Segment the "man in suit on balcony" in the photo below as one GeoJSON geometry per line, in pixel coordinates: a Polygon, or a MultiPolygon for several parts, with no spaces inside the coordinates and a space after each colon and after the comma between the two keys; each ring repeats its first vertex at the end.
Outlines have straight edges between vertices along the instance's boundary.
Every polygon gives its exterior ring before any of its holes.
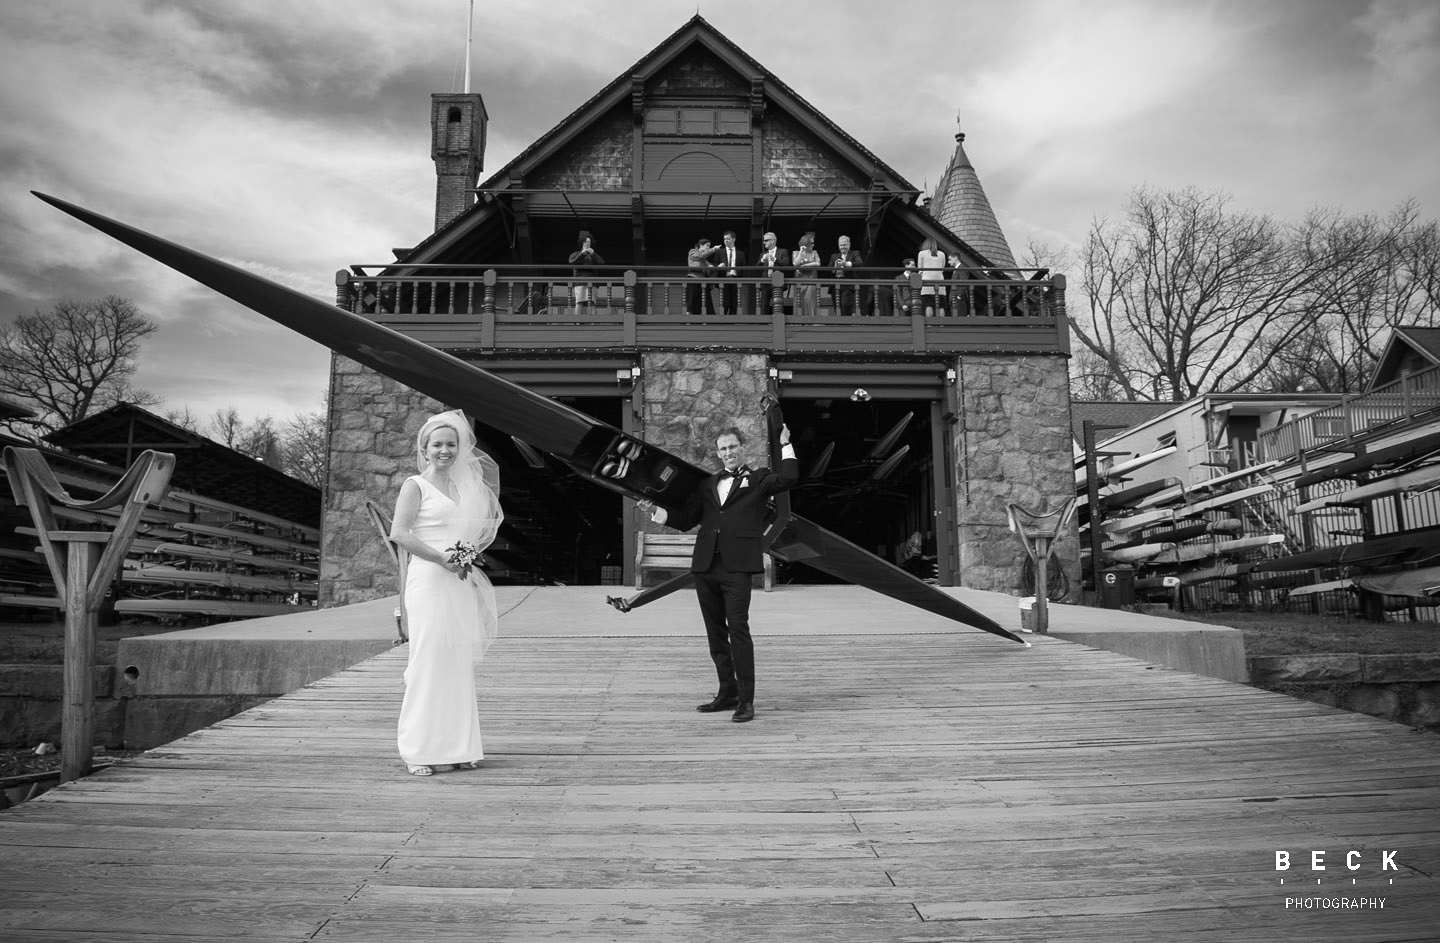
{"type": "Polygon", "coordinates": [[[779,435],[781,458],[778,473],[767,468],[751,469],[745,462],[744,434],[730,426],[717,437],[716,450],[725,470],[706,478],[681,509],[672,513],[643,499],[636,504],[657,523],[683,530],[699,525],[691,567],[695,580],[696,592],[719,682],[719,690],[712,700],[696,707],[702,714],[733,710],[733,722],[748,722],[754,718],[754,649],[749,624],[753,574],[763,572],[763,535],[770,498],[796,485],[800,474],[788,427],[782,425],[779,435]]]}
{"type": "MultiPolygon", "coordinates": [[[[838,238],[837,247],[838,251],[831,257],[830,268],[837,281],[834,291],[837,302],[837,314],[850,315],[857,313],[855,309],[855,290],[852,284],[847,284],[845,280],[859,277],[852,269],[863,266],[863,260],[859,253],[852,250],[850,237],[842,235],[838,238]]],[[[870,292],[862,291],[862,313],[868,313],[870,292]]]]}
{"type": "MultiPolygon", "coordinates": [[[[764,248],[760,260],[763,275],[768,281],[777,271],[788,274],[791,264],[791,253],[786,249],[779,246],[775,232],[766,232],[763,238],[764,248]]],[[[760,313],[770,310],[772,295],[772,288],[768,283],[761,287],[758,294],[759,302],[757,309],[760,313]]]]}
{"type": "Polygon", "coordinates": [[[710,258],[713,250],[709,238],[702,237],[687,254],[688,280],[685,291],[687,314],[698,316],[701,312],[701,302],[703,297],[705,314],[715,315],[708,277],[711,266],[710,258]]]}
{"type": "Polygon", "coordinates": [[[737,313],[738,289],[738,280],[741,271],[746,265],[745,253],[736,246],[736,234],[732,231],[726,231],[723,235],[723,244],[712,251],[710,261],[722,279],[722,310],[724,315],[733,315],[737,313]]]}

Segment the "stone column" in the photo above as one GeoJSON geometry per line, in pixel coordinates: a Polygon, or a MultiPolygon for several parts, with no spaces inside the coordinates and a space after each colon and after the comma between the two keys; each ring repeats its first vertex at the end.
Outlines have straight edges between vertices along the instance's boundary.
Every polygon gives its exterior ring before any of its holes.
{"type": "Polygon", "coordinates": [[[642,355],[643,411],[641,437],[654,444],[701,467],[719,469],[714,442],[724,428],[734,424],[744,435],[751,462],[767,463],[762,403],[766,387],[769,362],[765,354],[718,352],[655,352],[642,355]]]}
{"type": "Polygon", "coordinates": [[[380,536],[365,511],[365,500],[372,500],[390,515],[403,480],[416,472],[414,437],[425,416],[450,408],[339,354],[332,356],[329,432],[329,467],[324,495],[319,598],[320,607],[340,606],[398,593],[398,573],[380,536]]]}
{"type": "MultiPolygon", "coordinates": [[[[715,450],[716,439],[725,428],[733,426],[740,430],[747,448],[748,462],[769,465],[762,405],[768,377],[769,360],[765,354],[718,352],[654,352],[642,354],[643,413],[639,433],[645,440],[700,467],[717,471],[721,466],[715,450]]],[[[633,524],[647,533],[668,532],[667,528],[652,523],[647,515],[636,513],[633,524]]]]}
{"type": "MultiPolygon", "coordinates": [[[[1013,356],[974,356],[959,357],[957,375],[960,420],[954,427],[960,586],[1018,594],[1027,555],[1019,538],[1008,530],[1006,504],[1017,503],[1036,513],[1052,509],[1075,494],[1074,485],[1067,359],[1056,355],[1013,356]]],[[[1078,533],[1073,523],[1055,545],[1055,562],[1070,580],[1070,599],[1079,599],[1080,578],[1078,533]]]]}

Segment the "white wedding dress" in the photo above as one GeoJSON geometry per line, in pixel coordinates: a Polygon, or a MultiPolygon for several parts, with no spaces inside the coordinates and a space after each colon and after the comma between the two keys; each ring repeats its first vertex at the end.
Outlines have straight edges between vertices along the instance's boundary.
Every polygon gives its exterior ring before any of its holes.
{"type": "MultiPolygon", "coordinates": [[[[442,566],[411,556],[406,569],[403,598],[409,637],[409,660],[404,676],[405,692],[398,722],[398,749],[407,765],[441,766],[479,761],[483,754],[476,698],[475,661],[495,635],[497,619],[492,585],[477,567],[463,580],[442,566]]],[[[442,553],[460,540],[471,540],[476,531],[476,519],[463,513],[451,499],[423,477],[415,475],[422,497],[411,533],[442,553]]]]}

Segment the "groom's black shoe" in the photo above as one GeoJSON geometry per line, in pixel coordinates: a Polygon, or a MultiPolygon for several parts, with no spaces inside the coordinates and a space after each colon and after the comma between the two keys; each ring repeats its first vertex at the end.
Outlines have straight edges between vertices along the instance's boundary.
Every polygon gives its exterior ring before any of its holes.
{"type": "Polygon", "coordinates": [[[730,696],[718,695],[710,702],[696,706],[696,711],[707,713],[718,712],[736,708],[739,704],[738,696],[730,696]]]}
{"type": "Polygon", "coordinates": [[[738,723],[751,721],[756,716],[752,702],[743,702],[738,704],[737,708],[732,718],[733,721],[738,723]]]}

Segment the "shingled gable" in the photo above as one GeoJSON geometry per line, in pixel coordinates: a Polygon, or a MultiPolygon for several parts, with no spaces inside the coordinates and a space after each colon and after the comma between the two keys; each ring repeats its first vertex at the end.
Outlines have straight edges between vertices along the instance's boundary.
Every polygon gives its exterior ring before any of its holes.
{"type": "MultiPolygon", "coordinates": [[[[925,236],[934,236],[942,246],[968,260],[994,263],[913,203],[920,191],[698,15],[692,19],[478,186],[484,198],[415,247],[396,256],[404,263],[498,261],[531,262],[516,228],[515,207],[537,219],[548,210],[550,220],[567,213],[572,230],[596,218],[752,218],[756,201],[779,215],[850,211],[852,218],[865,220],[880,206],[902,225],[904,236],[892,236],[897,248],[881,255],[908,256],[925,236]],[[713,196],[698,192],[657,197],[658,188],[635,167],[634,135],[643,122],[642,107],[667,94],[705,92],[743,103],[753,119],[768,118],[764,156],[750,155],[762,185],[727,186],[723,172],[688,190],[709,190],[730,200],[729,209],[717,211],[713,196]],[[830,166],[794,174],[779,187],[771,182],[787,159],[782,150],[793,138],[828,156],[830,166]],[[589,187],[580,185],[580,167],[589,179],[589,187]]],[[[854,232],[857,247],[864,234],[854,232]]]]}
{"type": "Polygon", "coordinates": [[[1367,388],[1371,390],[1399,379],[1404,375],[1440,365],[1440,328],[1408,327],[1401,326],[1394,329],[1382,353],[1378,359],[1367,388]]]}

